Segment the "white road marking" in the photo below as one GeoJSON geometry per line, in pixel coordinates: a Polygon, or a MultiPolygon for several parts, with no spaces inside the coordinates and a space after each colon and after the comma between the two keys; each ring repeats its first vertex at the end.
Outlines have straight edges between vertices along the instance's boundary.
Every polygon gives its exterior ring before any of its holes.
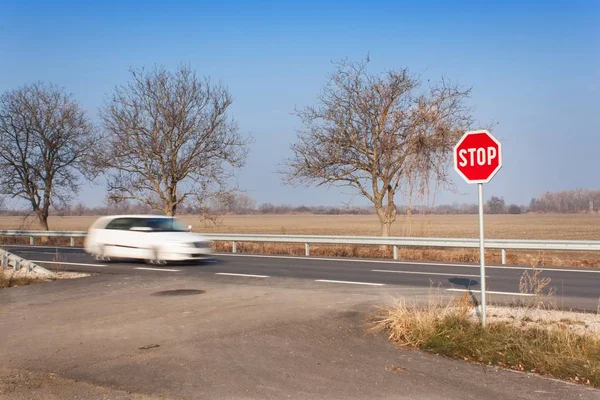
{"type": "Polygon", "coordinates": [[[160,271],[167,272],[180,272],[180,270],[174,269],[159,268],[141,267],[136,267],[133,269],[142,270],[160,271]]]}
{"type": "Polygon", "coordinates": [[[379,270],[375,269],[370,271],[372,271],[372,272],[395,273],[404,274],[427,275],[445,276],[466,277],[472,277],[477,278],[481,276],[479,275],[456,274],[446,273],[440,273],[409,271],[386,270],[379,270]]]}
{"type": "MultiPolygon", "coordinates": [[[[592,273],[599,274],[600,270],[592,270],[581,268],[583,269],[571,269],[549,268],[545,268],[537,267],[536,270],[548,272],[564,272],[587,273],[592,273]]],[[[490,267],[486,266],[486,268],[503,269],[529,270],[533,269],[530,267],[505,266],[492,266],[490,267]]],[[[467,266],[473,268],[481,268],[478,266],[467,266]]]]}
{"type": "Polygon", "coordinates": [[[46,248],[57,249],[55,248],[62,249],[66,249],[83,250],[83,248],[76,246],[51,246],[35,245],[33,246],[24,244],[20,245],[17,244],[13,245],[8,244],[6,245],[1,245],[4,247],[13,247],[34,248],[46,248]]]}
{"type": "Polygon", "coordinates": [[[31,260],[31,262],[41,264],[47,264],[68,265],[84,266],[103,267],[107,267],[107,265],[99,264],[78,263],[71,262],[53,261],[33,260],[31,260]]]}
{"type": "MultiPolygon", "coordinates": [[[[487,294],[509,295],[518,296],[524,296],[528,297],[530,296],[534,296],[534,294],[521,293],[505,292],[495,291],[491,291],[487,290],[486,293],[487,294]]],[[[479,293],[482,291],[478,290],[470,290],[464,289],[453,288],[449,289],[445,289],[448,291],[460,292],[464,292],[468,291],[474,293],[479,293]]]]}
{"type": "MultiPolygon", "coordinates": [[[[454,267],[473,268],[480,268],[479,265],[443,263],[408,261],[386,260],[372,260],[350,259],[342,259],[319,257],[293,256],[263,255],[243,254],[221,253],[215,253],[215,255],[223,256],[238,257],[270,258],[283,259],[313,260],[316,261],[343,262],[363,263],[413,265],[454,267]]],[[[600,270],[596,269],[595,270],[580,268],[582,269],[548,268],[536,268],[541,271],[552,272],[567,272],[600,274],[600,270]]],[[[531,267],[511,266],[487,265],[486,268],[494,269],[531,270],[531,267]]],[[[35,246],[35,248],[45,248],[82,249],[77,247],[40,246],[35,246]]],[[[24,245],[3,245],[3,247],[32,247],[24,245]]],[[[57,254],[54,252],[51,254],[57,254]]]]}
{"type": "Polygon", "coordinates": [[[19,254],[32,254],[49,255],[61,255],[65,253],[49,252],[44,252],[26,251],[19,251],[19,254]]]}
{"type": "MultiPolygon", "coordinates": [[[[327,258],[321,257],[291,256],[263,255],[245,254],[217,253],[215,255],[231,257],[244,257],[265,258],[290,259],[320,261],[341,262],[366,263],[380,264],[413,265],[431,266],[434,267],[438,266],[449,267],[480,268],[480,265],[443,263],[425,262],[400,261],[392,260],[372,260],[350,259],[327,258]]],[[[600,274],[600,270],[580,269],[539,268],[536,268],[537,270],[551,272],[566,272],[589,273],[595,273],[600,274]]],[[[531,270],[531,267],[511,266],[487,265],[486,268],[497,269],[531,270]]]]}
{"type": "Polygon", "coordinates": [[[216,275],[235,276],[246,277],[265,278],[269,278],[269,276],[263,275],[244,274],[232,273],[215,273],[216,275]]]}
{"type": "Polygon", "coordinates": [[[383,286],[386,284],[378,283],[359,282],[349,281],[329,280],[315,280],[316,282],[333,283],[350,284],[359,285],[378,286],[383,286]]]}

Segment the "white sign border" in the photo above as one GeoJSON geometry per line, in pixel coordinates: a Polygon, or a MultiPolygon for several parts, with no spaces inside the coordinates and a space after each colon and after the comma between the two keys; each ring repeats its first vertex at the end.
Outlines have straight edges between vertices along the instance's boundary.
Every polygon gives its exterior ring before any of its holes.
{"type": "Polygon", "coordinates": [[[461,138],[455,146],[453,150],[454,166],[455,171],[469,184],[489,183],[492,179],[502,167],[502,146],[500,142],[487,130],[481,129],[483,130],[476,130],[465,132],[461,138]],[[458,167],[458,161],[457,152],[458,148],[466,138],[468,136],[475,134],[482,134],[482,133],[486,134],[497,144],[498,148],[499,161],[498,165],[494,171],[490,175],[487,179],[483,180],[471,180],[466,177],[458,167]]]}

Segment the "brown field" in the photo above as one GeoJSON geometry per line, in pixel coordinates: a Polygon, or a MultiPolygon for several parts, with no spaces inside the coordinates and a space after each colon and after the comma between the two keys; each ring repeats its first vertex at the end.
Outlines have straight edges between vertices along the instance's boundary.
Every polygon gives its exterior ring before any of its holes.
{"type": "MultiPolygon", "coordinates": [[[[197,216],[179,216],[184,224],[191,224],[196,232],[229,233],[343,235],[380,235],[380,227],[376,216],[359,216],[343,215],[337,216],[309,215],[227,215],[222,217],[215,223],[209,222],[197,216]]],[[[600,214],[566,214],[562,215],[526,214],[522,215],[487,215],[485,219],[486,238],[492,238],[600,240],[600,214]]],[[[392,236],[449,237],[467,237],[474,238],[478,236],[477,215],[415,215],[409,222],[400,216],[392,228],[392,236]]],[[[508,255],[508,262],[514,264],[536,264],[550,266],[569,266],[600,267],[600,256],[595,253],[571,252],[542,252],[510,251],[508,255]]],[[[402,248],[400,252],[401,259],[466,262],[478,262],[478,252],[473,249],[412,249],[402,248]]],[[[381,249],[376,247],[311,245],[311,256],[391,257],[391,249],[381,249]]],[[[238,252],[282,254],[304,254],[304,245],[284,244],[238,243],[238,252]]],[[[82,217],[51,217],[49,222],[51,230],[86,230],[97,217],[86,216],[82,217]]],[[[35,220],[4,216],[0,218],[0,229],[40,229],[35,220]]],[[[488,251],[486,256],[489,263],[500,263],[499,251],[488,251]]],[[[217,251],[230,251],[231,243],[217,243],[217,251]]]]}
{"type": "MultiPolygon", "coordinates": [[[[249,233],[339,235],[369,235],[378,236],[381,231],[376,215],[363,216],[343,215],[336,216],[320,215],[227,215],[220,218],[216,225],[199,217],[183,215],[179,217],[183,223],[193,225],[194,231],[220,233],[249,233]]],[[[524,215],[486,215],[485,220],[485,232],[487,238],[552,239],[581,239],[600,240],[600,214],[526,214],[524,215]]],[[[403,217],[399,217],[392,227],[392,235],[397,236],[445,237],[466,237],[475,238],[478,234],[477,215],[415,215],[408,223],[403,217]]],[[[49,220],[50,230],[86,230],[96,218],[92,216],[74,217],[54,217],[49,220]]],[[[22,217],[0,216],[0,229],[40,229],[37,223],[32,217],[24,221],[22,217]]]]}

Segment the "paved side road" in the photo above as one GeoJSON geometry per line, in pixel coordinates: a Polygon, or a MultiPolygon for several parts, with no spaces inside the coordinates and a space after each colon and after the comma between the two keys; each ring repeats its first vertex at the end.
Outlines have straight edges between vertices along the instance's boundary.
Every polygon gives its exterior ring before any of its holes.
{"type": "Polygon", "coordinates": [[[535,376],[465,363],[415,351],[395,349],[383,336],[366,333],[365,317],[375,304],[382,304],[398,294],[424,300],[428,290],[395,287],[360,288],[278,278],[275,286],[258,285],[256,279],[225,275],[211,281],[188,275],[154,276],[99,275],[88,278],[0,290],[0,399],[45,398],[152,399],[157,398],[180,399],[479,399],[600,399],[600,391],[535,376]]]}
{"type": "MultiPolygon", "coordinates": [[[[217,255],[217,262],[194,265],[153,266],[142,263],[113,262],[109,263],[95,261],[79,248],[65,248],[18,246],[9,246],[10,251],[29,259],[36,260],[48,268],[107,274],[134,275],[184,275],[196,278],[208,279],[216,274],[227,274],[258,275],[269,286],[272,278],[284,278],[314,281],[328,281],[332,284],[350,284],[366,286],[399,286],[417,288],[435,287],[459,295],[468,289],[479,292],[479,266],[467,264],[402,262],[387,260],[331,259],[325,258],[246,255],[217,255]]],[[[554,300],[559,307],[596,311],[600,294],[600,269],[545,268],[541,276],[551,278],[555,295],[554,300]]],[[[488,291],[488,299],[492,302],[503,302],[514,303],[523,298],[519,292],[520,279],[525,271],[531,271],[531,267],[507,266],[489,266],[486,270],[488,291]]]]}

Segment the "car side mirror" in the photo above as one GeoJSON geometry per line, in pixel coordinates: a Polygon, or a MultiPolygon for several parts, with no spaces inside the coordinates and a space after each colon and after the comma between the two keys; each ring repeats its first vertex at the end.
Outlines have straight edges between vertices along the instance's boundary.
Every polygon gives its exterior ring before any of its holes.
{"type": "Polygon", "coordinates": [[[187,230],[189,231],[187,232],[192,232],[192,225],[188,225],[187,230]]]}

